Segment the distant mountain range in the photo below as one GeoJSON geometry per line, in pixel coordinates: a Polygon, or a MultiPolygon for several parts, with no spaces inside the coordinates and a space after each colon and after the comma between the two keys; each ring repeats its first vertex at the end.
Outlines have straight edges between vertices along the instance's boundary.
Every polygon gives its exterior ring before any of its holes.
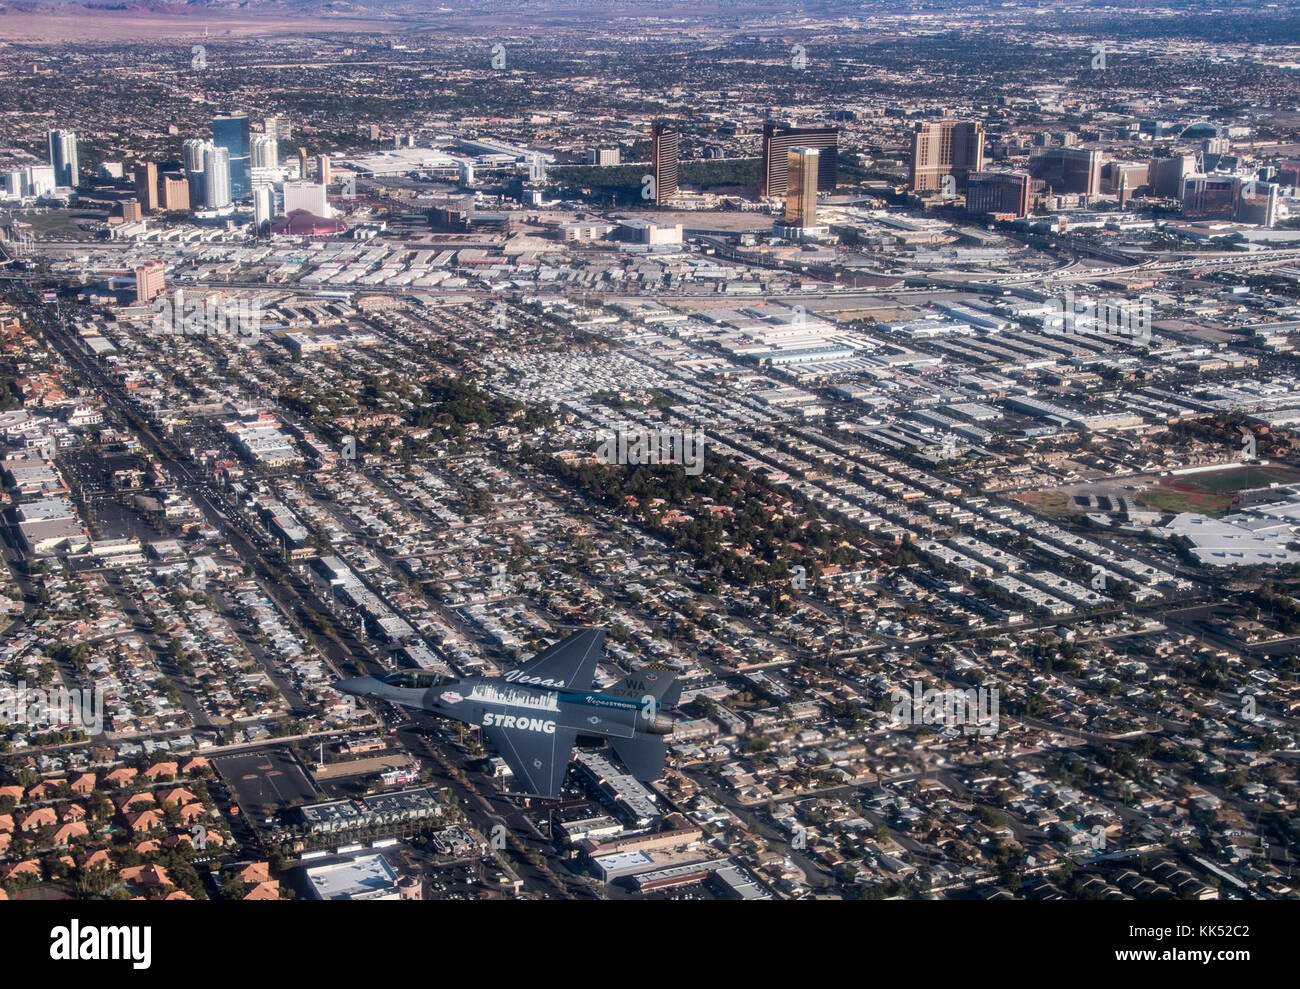
{"type": "Polygon", "coordinates": [[[1158,7],[1122,9],[1111,0],[1010,0],[704,0],[116,0],[0,0],[0,17],[7,17],[9,28],[21,22],[29,35],[38,35],[42,17],[50,19],[51,35],[80,31],[90,38],[96,24],[113,26],[113,33],[128,41],[126,26],[141,25],[141,36],[178,34],[177,25],[203,24],[222,34],[251,37],[261,25],[275,33],[304,32],[327,25],[336,30],[382,30],[387,26],[427,27],[458,32],[506,28],[564,31],[628,30],[635,34],[660,24],[676,33],[695,25],[727,31],[815,30],[826,25],[864,24],[910,14],[969,16],[973,23],[1022,23],[1040,27],[1051,24],[1075,26],[1103,24],[1113,34],[1123,28],[1138,33],[1148,29],[1136,25],[1163,24],[1157,33],[1215,37],[1215,31],[1252,34],[1252,26],[1274,25],[1273,35],[1295,23],[1300,0],[1267,3],[1248,0],[1162,0],[1158,7]]]}

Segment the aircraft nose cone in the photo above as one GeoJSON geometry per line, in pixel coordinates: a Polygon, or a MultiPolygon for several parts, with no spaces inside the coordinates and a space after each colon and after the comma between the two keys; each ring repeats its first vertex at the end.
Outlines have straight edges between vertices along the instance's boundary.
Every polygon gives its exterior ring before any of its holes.
{"type": "Polygon", "coordinates": [[[376,695],[380,683],[376,678],[367,676],[336,681],[334,688],[343,693],[364,697],[370,697],[376,695]]]}

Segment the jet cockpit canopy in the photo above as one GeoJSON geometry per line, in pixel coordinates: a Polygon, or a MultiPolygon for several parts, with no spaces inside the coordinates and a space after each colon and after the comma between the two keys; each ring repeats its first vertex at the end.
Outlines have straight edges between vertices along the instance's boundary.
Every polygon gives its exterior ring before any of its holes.
{"type": "Polygon", "coordinates": [[[388,685],[404,688],[427,689],[452,681],[449,677],[434,671],[422,670],[403,670],[383,677],[382,682],[388,685]]]}

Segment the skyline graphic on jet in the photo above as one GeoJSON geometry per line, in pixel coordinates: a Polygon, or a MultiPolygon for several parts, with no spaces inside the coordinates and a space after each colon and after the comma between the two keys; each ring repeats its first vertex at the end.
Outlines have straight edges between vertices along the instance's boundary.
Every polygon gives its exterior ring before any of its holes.
{"type": "Polygon", "coordinates": [[[578,735],[607,738],[615,754],[637,780],[648,781],[660,778],[667,753],[665,737],[673,732],[676,719],[662,712],[677,705],[682,690],[675,669],[654,664],[639,667],[617,684],[603,691],[592,690],[596,665],[604,651],[605,629],[588,628],[575,632],[502,676],[452,679],[428,671],[406,670],[380,678],[366,676],[337,682],[334,686],[344,693],[393,703],[480,727],[510,768],[525,794],[550,800],[558,797],[578,735]]]}

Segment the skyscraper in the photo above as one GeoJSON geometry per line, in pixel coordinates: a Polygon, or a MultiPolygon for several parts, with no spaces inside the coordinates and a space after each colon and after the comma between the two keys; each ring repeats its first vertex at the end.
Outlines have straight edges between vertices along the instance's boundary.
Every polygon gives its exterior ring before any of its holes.
{"type": "Polygon", "coordinates": [[[1080,148],[1052,148],[1030,159],[1029,170],[1032,177],[1043,179],[1054,192],[1076,193],[1089,197],[1100,196],[1103,151],[1080,148]]]}
{"type": "Polygon", "coordinates": [[[263,119],[263,135],[280,140],[289,140],[291,136],[291,126],[287,118],[280,115],[272,115],[263,119]]]}
{"type": "Polygon", "coordinates": [[[55,173],[55,182],[57,186],[76,187],[79,181],[78,157],[75,131],[54,129],[48,132],[49,162],[55,173]]]}
{"type": "Polygon", "coordinates": [[[1239,222],[1256,224],[1271,228],[1275,225],[1278,215],[1278,202],[1280,187],[1275,183],[1246,178],[1240,181],[1235,219],[1239,222]]]}
{"type": "Polygon", "coordinates": [[[331,165],[329,156],[322,154],[317,157],[317,165],[319,182],[323,185],[329,186],[331,177],[331,165]]]}
{"type": "Polygon", "coordinates": [[[667,130],[663,124],[655,123],[652,129],[652,154],[655,202],[660,204],[677,193],[679,134],[674,130],[667,130]]]}
{"type": "Polygon", "coordinates": [[[1089,197],[1100,196],[1100,179],[1104,156],[1102,151],[1077,148],[1062,148],[1063,174],[1067,183],[1072,189],[1080,192],[1089,197]]]}
{"type": "Polygon", "coordinates": [[[796,147],[787,152],[785,217],[785,225],[797,228],[811,228],[816,226],[816,210],[821,156],[818,148],[796,147]]]}
{"type": "Polygon", "coordinates": [[[1167,198],[1181,198],[1184,190],[1184,178],[1196,172],[1196,156],[1191,154],[1182,154],[1167,158],[1152,158],[1149,167],[1149,182],[1152,187],[1152,193],[1156,196],[1167,198]]]}
{"type": "Polygon", "coordinates": [[[770,122],[764,124],[762,143],[762,169],[759,195],[766,197],[778,197],[787,192],[787,176],[788,152],[795,147],[813,148],[822,152],[819,161],[818,189],[822,191],[834,191],[837,180],[838,130],[834,127],[801,128],[782,126],[770,122]]]}
{"type": "Polygon", "coordinates": [[[172,174],[161,177],[161,204],[163,209],[168,211],[181,210],[189,210],[191,206],[189,183],[186,178],[172,174]]]}
{"type": "Polygon", "coordinates": [[[157,211],[159,207],[159,187],[157,167],[154,162],[146,162],[135,165],[134,178],[137,198],[143,212],[150,213],[157,211]]]}
{"type": "Polygon", "coordinates": [[[966,194],[966,211],[972,214],[1011,214],[1018,217],[1027,216],[1030,206],[1031,177],[1025,172],[979,172],[970,174],[966,194]]]}
{"type": "Polygon", "coordinates": [[[208,209],[221,209],[231,204],[231,169],[228,151],[225,147],[213,145],[204,149],[204,170],[205,204],[208,209]]]}
{"type": "Polygon", "coordinates": [[[134,271],[136,282],[136,294],[137,302],[150,302],[165,291],[165,268],[162,261],[155,261],[136,267],[134,271]]]}
{"type": "Polygon", "coordinates": [[[204,149],[211,144],[200,139],[187,139],[183,145],[183,164],[186,172],[202,172],[204,149]]]}
{"type": "Polygon", "coordinates": [[[942,120],[918,123],[912,134],[909,184],[914,192],[945,191],[944,177],[951,175],[955,180],[952,192],[964,191],[970,174],[983,169],[985,132],[983,123],[952,120],[942,120]]]}
{"type": "Polygon", "coordinates": [[[206,149],[212,147],[211,143],[198,139],[188,139],[183,144],[183,160],[184,168],[189,185],[189,192],[192,203],[197,206],[206,202],[206,190],[204,170],[206,149]]]}
{"type": "Polygon", "coordinates": [[[1279,187],[1275,184],[1237,175],[1215,175],[1193,174],[1184,178],[1183,213],[1185,218],[1203,220],[1229,220],[1271,227],[1276,223],[1279,187]]]}
{"type": "Polygon", "coordinates": [[[308,157],[306,147],[299,147],[297,155],[299,166],[299,180],[306,180],[308,173],[308,157]]]}
{"type": "Polygon", "coordinates": [[[246,115],[214,118],[212,125],[213,144],[227,151],[229,196],[233,199],[242,199],[251,192],[251,147],[249,119],[246,115]]]}
{"type": "Polygon", "coordinates": [[[283,188],[284,211],[286,215],[300,209],[306,210],[316,216],[328,218],[331,214],[327,199],[326,188],[323,184],[306,181],[285,181],[283,188]]]}
{"type": "Polygon", "coordinates": [[[274,214],[274,208],[275,194],[272,186],[263,186],[254,190],[253,194],[254,206],[254,223],[259,234],[269,226],[274,214]]]}
{"type": "Polygon", "coordinates": [[[1231,175],[1210,176],[1193,174],[1184,178],[1183,215],[1191,219],[1209,219],[1232,220],[1235,216],[1238,194],[1238,179],[1231,175]]]}
{"type": "Polygon", "coordinates": [[[1116,159],[1104,163],[1101,170],[1100,189],[1103,195],[1117,193],[1125,184],[1131,194],[1141,187],[1147,186],[1150,178],[1150,160],[1129,161],[1116,159]]]}
{"type": "Polygon", "coordinates": [[[40,197],[49,194],[54,190],[56,183],[54,165],[28,165],[24,171],[25,175],[25,187],[24,196],[40,197]]]}
{"type": "Polygon", "coordinates": [[[252,138],[251,151],[251,167],[255,169],[265,168],[269,169],[278,167],[278,141],[274,136],[258,135],[252,138]]]}

